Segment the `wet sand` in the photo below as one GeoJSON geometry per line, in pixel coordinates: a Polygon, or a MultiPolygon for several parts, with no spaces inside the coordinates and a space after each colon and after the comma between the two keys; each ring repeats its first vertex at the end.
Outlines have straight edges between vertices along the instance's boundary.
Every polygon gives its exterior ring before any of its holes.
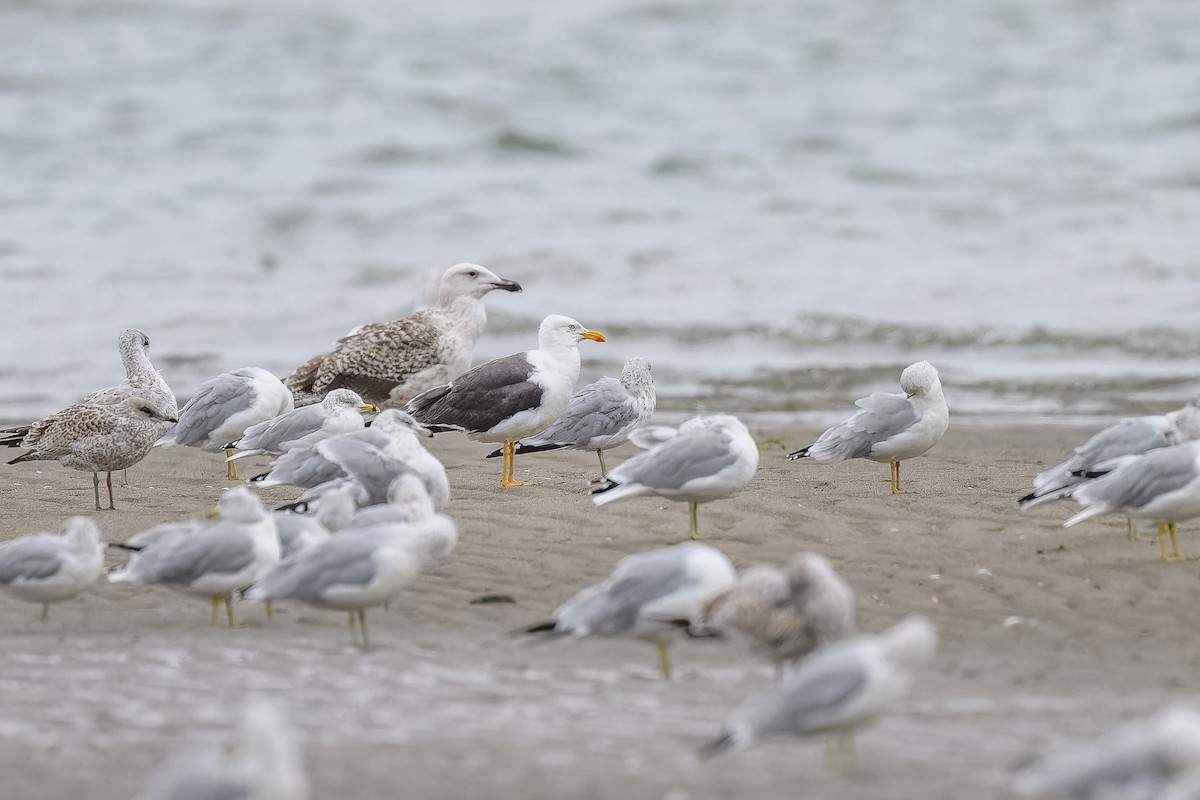
{"type": "MultiPolygon", "coordinates": [[[[686,506],[648,497],[594,508],[585,489],[598,467],[591,453],[547,453],[518,459],[518,476],[543,485],[502,491],[499,460],[482,460],[487,447],[452,434],[430,445],[449,468],[454,495],[449,511],[461,525],[458,550],[388,609],[369,614],[372,652],[351,648],[343,614],[284,604],[270,626],[252,603],[237,606],[238,628],[209,627],[207,601],[164,590],[103,583],[39,621],[37,607],[0,596],[1,670],[5,711],[0,722],[0,768],[7,798],[129,798],[142,789],[150,772],[190,743],[221,737],[249,692],[282,699],[299,732],[315,797],[707,798],[712,797],[946,798],[1002,797],[1006,768],[1050,741],[1089,734],[1197,689],[1200,634],[1193,610],[1200,596],[1195,562],[1160,564],[1155,543],[1127,544],[1122,520],[1093,521],[1065,531],[1066,503],[1019,514],[1014,505],[1038,470],[1060,459],[1091,431],[1055,427],[956,428],[929,456],[903,466],[904,496],[889,495],[887,465],[792,463],[777,449],[764,451],[758,476],[741,496],[700,508],[701,533],[742,567],[811,549],[827,555],[858,592],[860,630],[877,631],[914,610],[929,614],[943,635],[940,655],[902,711],[859,735],[860,774],[848,780],[828,775],[820,742],[778,741],[702,764],[693,755],[742,698],[769,685],[771,669],[723,642],[685,640],[674,649],[676,680],[658,681],[653,647],[623,640],[532,644],[511,632],[545,617],[576,590],[603,577],[622,555],[681,541],[687,530],[686,506]],[[470,600],[489,594],[509,595],[515,602],[479,605],[470,600]]],[[[117,488],[117,512],[92,512],[91,476],[45,463],[4,467],[0,484],[5,537],[56,527],[68,513],[94,513],[109,541],[211,506],[225,483],[219,457],[191,450],[156,451],[117,488]]],[[[755,431],[800,447],[819,431],[755,431]]],[[[1200,543],[1185,524],[1180,539],[1185,554],[1200,555],[1200,543]]],[[[297,492],[280,487],[262,493],[275,505],[297,492]]],[[[125,560],[113,549],[110,567],[125,560]]]]}

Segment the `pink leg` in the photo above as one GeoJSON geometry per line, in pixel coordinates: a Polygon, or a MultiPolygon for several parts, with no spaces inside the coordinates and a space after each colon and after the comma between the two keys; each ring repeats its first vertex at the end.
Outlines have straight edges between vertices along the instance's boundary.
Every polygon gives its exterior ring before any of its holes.
{"type": "Polygon", "coordinates": [[[107,472],[107,486],[110,504],[107,510],[115,510],[115,507],[113,499],[112,472],[107,472]]]}
{"type": "Polygon", "coordinates": [[[97,472],[93,472],[93,477],[95,501],[95,506],[97,510],[103,510],[100,504],[99,487],[99,478],[97,472]]]}

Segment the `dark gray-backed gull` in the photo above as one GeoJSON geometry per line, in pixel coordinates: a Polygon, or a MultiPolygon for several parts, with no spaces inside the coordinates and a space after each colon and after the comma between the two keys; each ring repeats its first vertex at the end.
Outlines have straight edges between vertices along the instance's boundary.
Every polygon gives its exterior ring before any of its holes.
{"type": "Polygon", "coordinates": [[[560,315],[549,315],[539,326],[537,349],[493,360],[471,370],[445,385],[434,388],[412,399],[405,408],[415,418],[435,432],[452,430],[465,431],[476,441],[503,442],[502,486],[531,485],[516,481],[514,475],[514,442],[545,430],[567,409],[580,369],[580,358],[577,347],[581,340],[606,341],[601,333],[586,328],[576,320],[560,315]]]}
{"type": "Polygon", "coordinates": [[[500,278],[488,269],[474,264],[458,264],[446,270],[440,281],[437,307],[420,309],[400,319],[364,324],[339,339],[331,351],[313,358],[295,370],[285,381],[301,405],[318,400],[334,388],[353,389],[370,402],[400,406],[419,393],[453,379],[469,368],[475,344],[486,323],[486,309],[481,298],[495,290],[518,292],[522,289],[517,282],[500,278]]]}
{"type": "Polygon", "coordinates": [[[937,370],[926,361],[911,364],[901,374],[900,383],[903,394],[877,392],[854,403],[861,409],[846,421],[827,430],[810,446],[789,454],[788,459],[812,458],[817,461],[839,461],[860,458],[891,463],[891,490],[893,494],[903,493],[900,484],[900,462],[924,454],[940,440],[948,427],[949,413],[937,370]]]}

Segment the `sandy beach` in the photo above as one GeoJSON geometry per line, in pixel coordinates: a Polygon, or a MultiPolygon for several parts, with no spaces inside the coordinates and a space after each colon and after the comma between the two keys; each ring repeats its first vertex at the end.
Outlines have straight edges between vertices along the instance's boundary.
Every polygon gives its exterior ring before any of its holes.
{"type": "MultiPolygon", "coordinates": [[[[363,654],[350,646],[344,615],[285,604],[268,626],[259,606],[238,604],[239,627],[209,627],[207,602],[161,589],[101,584],[38,621],[38,607],[0,597],[5,714],[0,726],[0,773],[20,779],[5,788],[6,798],[86,797],[92,800],[134,797],[154,769],[192,742],[217,740],[250,693],[280,699],[298,730],[316,797],[706,798],[711,797],[1003,797],[1006,769],[1048,743],[1095,732],[1194,690],[1199,637],[1190,611],[1200,592],[1193,563],[1160,564],[1155,543],[1128,544],[1119,518],[1062,529],[1066,504],[1018,514],[1014,503],[1039,469],[1058,460],[1089,432],[1072,427],[957,427],[926,457],[903,465],[904,496],[887,494],[887,465],[787,463],[783,448],[764,450],[758,476],[741,496],[700,508],[701,533],[742,568],[810,549],[827,555],[858,594],[860,630],[876,632],[914,610],[931,616],[943,637],[940,656],[901,711],[859,736],[860,774],[847,780],[828,775],[820,742],[778,741],[702,764],[693,754],[741,699],[769,685],[771,670],[725,642],[685,640],[673,651],[678,675],[668,684],[657,679],[653,647],[630,641],[531,643],[512,631],[543,619],[576,590],[605,576],[620,556],[680,541],[687,529],[686,506],[647,497],[595,509],[585,488],[598,469],[592,454],[558,452],[518,458],[518,477],[540,481],[537,487],[501,490],[498,460],[483,460],[486,446],[455,435],[441,435],[430,445],[449,468],[461,537],[457,551],[392,605],[369,616],[374,649],[363,654]],[[471,604],[484,595],[507,595],[512,603],[471,604]]],[[[117,491],[118,511],[95,513],[108,541],[210,507],[226,483],[218,456],[180,449],[153,452],[117,491]]],[[[93,514],[90,475],[43,463],[3,468],[4,537],[55,527],[69,513],[93,514]]],[[[807,443],[818,430],[754,431],[796,446],[807,443]]],[[[280,487],[263,493],[272,504],[290,500],[297,492],[280,487]]],[[[1180,546],[1191,556],[1200,546],[1185,525],[1180,546]]],[[[110,567],[125,559],[112,549],[110,567]]]]}

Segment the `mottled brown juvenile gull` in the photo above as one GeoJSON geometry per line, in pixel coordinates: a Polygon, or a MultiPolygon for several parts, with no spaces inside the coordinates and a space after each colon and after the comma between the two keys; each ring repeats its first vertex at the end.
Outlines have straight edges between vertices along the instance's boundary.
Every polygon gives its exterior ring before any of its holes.
{"type": "Polygon", "coordinates": [[[546,634],[555,637],[628,636],[652,642],[657,646],[660,670],[664,678],[670,680],[671,670],[668,647],[672,639],[682,628],[699,621],[705,607],[712,598],[735,584],[736,573],[729,559],[715,548],[697,542],[685,542],[675,546],[627,556],[620,561],[610,576],[602,582],[584,589],[568,600],[555,612],[553,621],[529,627],[526,632],[546,634]]]}
{"type": "Polygon", "coordinates": [[[893,494],[903,493],[900,483],[900,462],[923,454],[940,441],[948,426],[949,414],[937,370],[929,362],[922,361],[909,366],[901,374],[900,383],[903,394],[877,392],[854,403],[861,409],[848,420],[825,431],[814,444],[789,454],[789,460],[808,458],[818,461],[840,461],[859,458],[889,462],[891,469],[891,490],[893,494]]]}
{"type": "MultiPolygon", "coordinates": [[[[224,449],[227,457],[235,452],[225,445],[242,437],[248,428],[287,413],[294,408],[292,394],[276,376],[263,369],[251,367],[225,372],[202,384],[180,412],[176,426],[155,445],[164,447],[189,446],[212,452],[224,449]]],[[[227,465],[227,480],[240,480],[235,462],[229,461],[227,465]]]]}
{"type": "Polygon", "coordinates": [[[285,381],[301,404],[318,400],[334,388],[353,389],[370,402],[400,406],[419,393],[454,379],[469,368],[474,347],[486,323],[486,309],[481,298],[495,290],[521,292],[521,286],[514,281],[502,279],[486,268],[473,264],[458,264],[448,269],[441,277],[437,307],[420,309],[400,319],[363,325],[338,340],[331,352],[314,357],[294,371],[285,381]]]}
{"type": "Polygon", "coordinates": [[[232,627],[234,623],[231,601],[233,593],[250,585],[280,559],[280,547],[273,518],[248,488],[238,485],[221,496],[215,511],[218,521],[199,528],[191,535],[166,535],[157,537],[134,555],[124,569],[109,574],[109,581],[163,585],[180,591],[210,598],[212,609],[211,624],[215,624],[220,601],[225,601],[228,625],[232,627]]]}
{"type": "MultiPolygon", "coordinates": [[[[602,478],[607,474],[603,451],[614,448],[628,441],[630,432],[645,424],[656,408],[656,395],[649,363],[644,359],[635,357],[626,362],[619,378],[604,377],[588,385],[573,395],[566,410],[549,428],[537,435],[520,440],[514,447],[517,454],[569,448],[596,452],[599,460],[602,478]]],[[[486,457],[493,458],[503,455],[501,450],[496,450],[486,457]]]]}
{"type": "Polygon", "coordinates": [[[405,410],[434,432],[454,430],[467,432],[476,441],[503,442],[502,486],[533,485],[514,478],[514,445],[517,440],[544,431],[566,410],[579,375],[580,361],[577,345],[582,339],[605,342],[603,334],[586,328],[576,320],[560,315],[550,315],[543,320],[538,330],[538,349],[519,353],[490,361],[465,373],[449,383],[422,393],[409,402],[405,410]]]}
{"type": "Polygon", "coordinates": [[[724,751],[743,749],[763,738],[785,735],[803,737],[833,733],[830,743],[830,764],[843,773],[854,770],[853,731],[871,722],[892,709],[896,702],[908,694],[917,671],[932,660],[938,643],[935,627],[925,617],[911,616],[881,634],[857,636],[816,651],[774,689],[746,701],[734,711],[721,734],[701,750],[701,756],[712,756],[724,751]]]}
{"type": "Polygon", "coordinates": [[[96,509],[100,511],[99,472],[106,472],[110,509],[114,509],[111,472],[132,466],[142,460],[162,433],[162,423],[174,421],[174,417],[163,415],[151,402],[139,397],[130,397],[113,406],[101,406],[82,403],[73,405],[34,424],[21,442],[21,446],[33,449],[8,463],[13,464],[30,461],[53,460],[73,469],[92,472],[96,509]]]}
{"type": "Polygon", "coordinates": [[[707,606],[702,622],[703,626],[746,644],[751,651],[767,657],[778,669],[789,662],[796,662],[821,647],[849,636],[854,631],[854,592],[823,556],[813,553],[805,553],[795,558],[783,569],[766,565],[755,566],[741,573],[735,586],[713,598],[707,606]]]}
{"type": "Polygon", "coordinates": [[[59,534],[43,533],[29,534],[0,544],[0,585],[19,599],[42,604],[42,619],[47,618],[49,604],[73,598],[96,581],[102,571],[104,546],[95,522],[87,517],[77,516],[66,519],[59,534]]]}
{"type": "Polygon", "coordinates": [[[757,446],[745,425],[732,415],[702,415],[685,421],[676,431],[658,425],[650,438],[658,443],[610,471],[607,477],[593,482],[593,502],[598,505],[631,497],[654,495],[689,504],[689,537],[695,539],[698,535],[697,510],[699,504],[730,496],[744,488],[756,473],[759,457],[757,446]]]}
{"type": "Polygon", "coordinates": [[[379,412],[379,407],[365,402],[355,392],[345,389],[338,389],[329,393],[319,405],[296,408],[272,419],[254,425],[247,429],[242,437],[225,445],[226,449],[237,450],[227,461],[260,454],[280,455],[294,448],[307,446],[339,434],[362,429],[365,424],[361,412],[379,412]]]}
{"type": "Polygon", "coordinates": [[[166,416],[176,417],[178,412],[177,399],[167,383],[151,362],[148,352],[151,340],[138,328],[127,328],[121,332],[118,339],[119,351],[126,375],[125,379],[116,386],[96,391],[84,398],[81,402],[99,405],[115,406],[132,397],[141,397],[148,400],[166,416]]]}

